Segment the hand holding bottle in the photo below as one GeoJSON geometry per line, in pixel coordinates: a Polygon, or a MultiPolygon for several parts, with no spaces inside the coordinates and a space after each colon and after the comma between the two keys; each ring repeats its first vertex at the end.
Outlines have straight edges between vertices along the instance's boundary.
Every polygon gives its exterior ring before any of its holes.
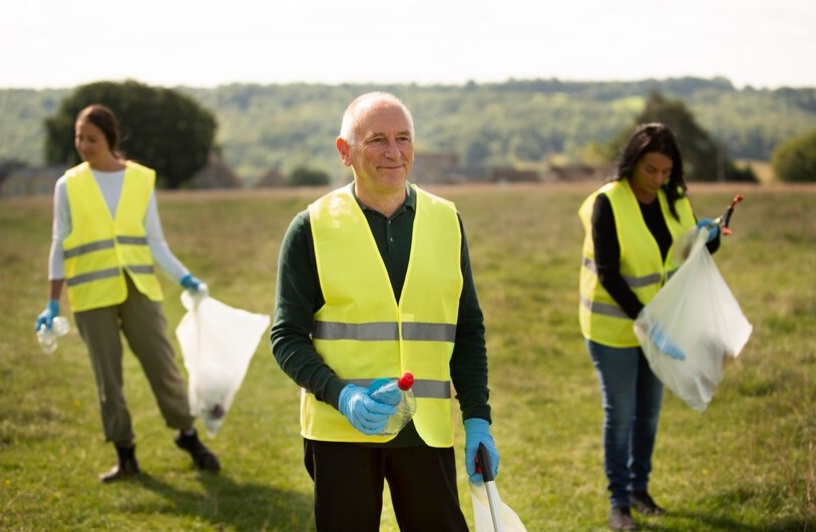
{"type": "Polygon", "coordinates": [[[349,421],[354,428],[365,434],[372,435],[378,434],[387,423],[389,418],[395,411],[394,407],[380,401],[375,400],[371,397],[369,389],[351,384],[348,384],[341,392],[339,398],[338,409],[349,421]]]}
{"type": "Polygon", "coordinates": [[[38,331],[44,327],[50,330],[52,327],[54,318],[58,316],[60,312],[59,299],[49,299],[49,300],[45,308],[37,317],[35,324],[35,331],[38,331]]]}
{"type": "Polygon", "coordinates": [[[54,316],[51,321],[51,325],[50,329],[45,323],[42,323],[36,333],[38,341],[44,354],[51,354],[58,348],[58,338],[67,334],[70,328],[67,318],[60,316],[54,316]]]}
{"type": "Polygon", "coordinates": [[[416,399],[411,389],[414,383],[414,375],[407,371],[398,379],[376,379],[369,387],[369,393],[372,399],[382,403],[390,405],[396,408],[396,412],[390,416],[383,430],[378,435],[391,436],[398,434],[412,418],[416,410],[416,399]]]}

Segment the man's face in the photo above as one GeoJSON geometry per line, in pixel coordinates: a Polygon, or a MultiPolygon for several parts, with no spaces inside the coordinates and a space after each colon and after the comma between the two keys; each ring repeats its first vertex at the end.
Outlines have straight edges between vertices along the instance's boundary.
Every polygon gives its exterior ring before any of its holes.
{"type": "Polygon", "coordinates": [[[337,146],[344,164],[353,168],[356,186],[372,194],[382,194],[404,190],[405,183],[413,165],[413,141],[410,123],[403,109],[398,105],[389,101],[375,101],[361,105],[357,112],[357,127],[353,134],[351,146],[340,138],[337,146]]]}

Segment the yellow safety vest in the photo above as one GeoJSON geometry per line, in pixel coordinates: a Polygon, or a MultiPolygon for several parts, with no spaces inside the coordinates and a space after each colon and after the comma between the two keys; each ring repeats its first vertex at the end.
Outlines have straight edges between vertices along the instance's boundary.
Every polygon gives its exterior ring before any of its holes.
{"type": "MultiPolygon", "coordinates": [[[[408,370],[416,377],[413,392],[417,399],[417,410],[413,418],[418,434],[431,447],[449,447],[453,445],[450,369],[449,365],[455,338],[459,301],[463,282],[460,263],[461,235],[456,209],[452,203],[414,187],[417,197],[411,253],[401,298],[396,302],[388,274],[364,214],[358,204],[349,185],[328,194],[309,206],[310,218],[319,278],[326,305],[315,313],[314,347],[340,378],[364,387],[376,378],[395,378],[408,370]]],[[[386,442],[392,437],[365,435],[357,430],[335,409],[304,390],[301,403],[301,430],[304,438],[327,441],[362,442],[386,442]]]]}
{"type": "Polygon", "coordinates": [[[673,243],[664,262],[658,244],[644,221],[637,199],[630,186],[628,179],[622,179],[606,184],[586,199],[578,211],[585,233],[580,279],[579,320],[584,337],[601,344],[613,347],[637,347],[639,343],[634,333],[632,320],[602,286],[597,275],[592,234],[592,215],[596,197],[600,193],[606,194],[612,208],[620,250],[620,272],[626,282],[644,305],[649,302],[678,267],[673,260],[674,245],[695,223],[691,205],[686,196],[675,202],[679,221],[671,214],[665,192],[661,189],[658,194],[661,210],[672,238],[673,243]]]}
{"type": "Polygon", "coordinates": [[[120,304],[127,298],[125,269],[137,288],[151,300],[162,301],[162,291],[154,270],[153,258],[147,243],[144,221],[155,181],[155,171],[128,160],[124,176],[121,197],[113,219],[88,164],[82,163],[66,172],[66,189],[71,215],[71,231],[64,241],[65,274],[71,308],[76,312],[120,304]]]}

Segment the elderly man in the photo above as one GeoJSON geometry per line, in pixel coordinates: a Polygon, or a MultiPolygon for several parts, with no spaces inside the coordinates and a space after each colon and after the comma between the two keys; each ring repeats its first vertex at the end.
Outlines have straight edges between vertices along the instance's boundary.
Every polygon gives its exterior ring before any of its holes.
{"type": "Polygon", "coordinates": [[[489,429],[491,420],[483,316],[474,286],[463,227],[454,205],[407,182],[413,163],[414,126],[410,111],[395,95],[369,92],[352,101],[345,112],[336,145],[342,162],[353,170],[353,182],[320,198],[295,217],[287,231],[280,253],[275,318],[271,333],[272,352],[282,369],[302,388],[301,423],[306,468],[314,482],[316,530],[378,531],[380,524],[384,483],[387,479],[400,530],[468,530],[458,501],[452,417],[452,386],[460,406],[465,427],[465,464],[472,481],[482,482],[475,466],[478,444],[485,444],[495,473],[500,459],[489,429]],[[395,378],[407,371],[414,373],[417,409],[412,421],[395,436],[379,435],[395,407],[371,397],[382,377],[395,378]]]}

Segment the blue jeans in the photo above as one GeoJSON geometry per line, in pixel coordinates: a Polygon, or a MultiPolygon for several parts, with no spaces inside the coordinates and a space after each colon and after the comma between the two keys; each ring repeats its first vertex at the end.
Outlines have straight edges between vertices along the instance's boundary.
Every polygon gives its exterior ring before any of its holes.
{"type": "Polygon", "coordinates": [[[639,347],[623,348],[610,347],[588,340],[587,345],[589,353],[597,370],[603,399],[604,417],[603,423],[604,469],[607,477],[611,506],[629,506],[628,494],[634,491],[646,491],[651,470],[651,462],[662,403],[663,385],[651,370],[645,357],[639,347]]]}

